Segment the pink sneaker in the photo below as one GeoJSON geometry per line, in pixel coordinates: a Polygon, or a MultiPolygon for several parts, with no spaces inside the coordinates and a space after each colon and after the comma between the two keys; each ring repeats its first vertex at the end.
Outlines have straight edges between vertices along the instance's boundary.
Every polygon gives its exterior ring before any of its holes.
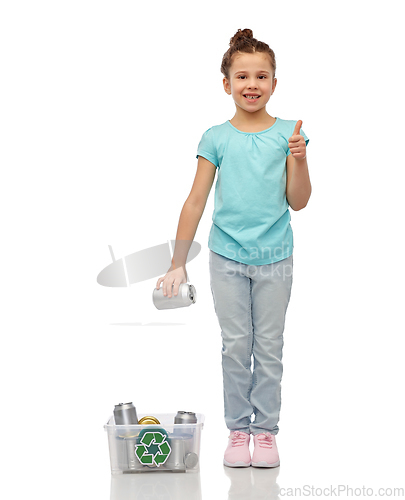
{"type": "Polygon", "coordinates": [[[223,462],[225,466],[232,467],[249,467],[251,464],[251,458],[249,448],[250,435],[244,432],[238,431],[234,431],[230,433],[228,445],[225,452],[223,462]]]}
{"type": "Polygon", "coordinates": [[[277,467],[280,463],[278,451],[275,439],[275,435],[270,434],[269,432],[264,432],[266,433],[261,433],[254,436],[254,450],[252,460],[252,466],[259,467],[277,467]]]}

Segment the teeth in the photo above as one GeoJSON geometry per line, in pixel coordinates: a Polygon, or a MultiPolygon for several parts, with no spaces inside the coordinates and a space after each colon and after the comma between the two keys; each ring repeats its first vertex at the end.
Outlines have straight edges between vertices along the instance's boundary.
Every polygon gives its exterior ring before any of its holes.
{"type": "Polygon", "coordinates": [[[253,96],[245,95],[246,98],[251,99],[256,99],[260,97],[258,96],[253,96]]]}

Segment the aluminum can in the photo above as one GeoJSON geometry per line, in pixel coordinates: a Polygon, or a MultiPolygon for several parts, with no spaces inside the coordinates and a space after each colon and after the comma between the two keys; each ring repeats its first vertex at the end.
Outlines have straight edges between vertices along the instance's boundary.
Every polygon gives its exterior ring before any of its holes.
{"type": "Polygon", "coordinates": [[[193,424],[197,423],[197,418],[195,413],[193,412],[178,411],[176,417],[175,415],[174,424],[193,424]]]}
{"type": "MultiPolygon", "coordinates": [[[[129,426],[138,424],[136,410],[132,402],[128,403],[122,403],[115,405],[114,412],[114,416],[115,424],[118,425],[129,426]]],[[[136,434],[129,429],[126,429],[121,437],[125,442],[126,452],[127,458],[126,462],[129,470],[133,470],[139,468],[139,463],[135,455],[136,434]]]]}
{"type": "Polygon", "coordinates": [[[127,460],[128,468],[130,471],[137,470],[144,468],[143,464],[140,463],[135,454],[135,447],[138,441],[137,436],[135,435],[130,435],[125,438],[127,455],[127,460]]]}
{"type": "Polygon", "coordinates": [[[115,405],[114,412],[114,419],[116,425],[137,425],[138,421],[137,417],[136,410],[132,402],[128,403],[120,403],[117,405],[115,405]]]}
{"type": "Polygon", "coordinates": [[[156,417],[152,416],[144,416],[138,421],[139,425],[160,425],[160,423],[158,419],[156,417]]]}
{"type": "Polygon", "coordinates": [[[194,286],[186,283],[182,283],[179,287],[178,295],[176,296],[172,295],[169,299],[168,295],[164,296],[163,291],[162,285],[159,289],[154,288],[152,299],[153,297],[153,302],[156,308],[160,310],[165,309],[173,309],[177,308],[190,306],[196,302],[196,290],[194,286]]]}
{"type": "Polygon", "coordinates": [[[198,462],[198,456],[197,454],[193,452],[190,452],[185,455],[185,459],[184,460],[186,468],[191,469],[195,468],[197,466],[198,462]]]}
{"type": "MultiPolygon", "coordinates": [[[[193,437],[195,434],[195,428],[192,427],[192,424],[197,424],[197,418],[195,412],[178,411],[174,419],[175,428],[174,429],[174,434],[178,436],[182,435],[184,439],[188,439],[187,443],[189,444],[193,442],[193,437]],[[176,427],[176,423],[178,425],[184,424],[188,424],[191,426],[181,427],[176,427]]],[[[185,453],[192,450],[189,450],[186,445],[185,453]]]]}
{"type": "Polygon", "coordinates": [[[185,471],[186,468],[184,460],[185,459],[184,440],[181,436],[172,436],[170,440],[171,453],[167,460],[165,464],[166,468],[173,471],[178,471],[180,472],[185,471]]]}

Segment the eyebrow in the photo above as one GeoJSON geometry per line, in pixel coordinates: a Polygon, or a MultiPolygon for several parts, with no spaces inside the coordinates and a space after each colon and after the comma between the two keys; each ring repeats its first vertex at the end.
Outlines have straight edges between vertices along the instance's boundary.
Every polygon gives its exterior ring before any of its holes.
{"type": "MultiPolygon", "coordinates": [[[[257,73],[263,73],[270,74],[270,72],[265,70],[258,70],[257,73]]],[[[242,70],[237,72],[236,71],[235,75],[242,73],[245,73],[249,71],[247,70],[242,70]]]]}

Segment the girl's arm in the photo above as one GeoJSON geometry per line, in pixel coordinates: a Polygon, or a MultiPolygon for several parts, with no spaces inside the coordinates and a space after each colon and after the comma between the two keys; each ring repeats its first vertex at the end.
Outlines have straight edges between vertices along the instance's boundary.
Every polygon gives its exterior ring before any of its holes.
{"type": "Polygon", "coordinates": [[[310,181],[307,162],[307,158],[300,159],[294,158],[293,154],[290,154],[287,158],[287,181],[286,192],[287,200],[292,209],[296,211],[303,209],[306,206],[311,194],[312,189],[310,181]]]}
{"type": "Polygon", "coordinates": [[[215,177],[216,167],[210,161],[199,155],[195,178],[189,195],[184,204],[180,215],[176,237],[176,242],[171,267],[166,275],[158,280],[156,287],[158,290],[162,282],[163,293],[171,297],[172,286],[174,283],[173,294],[177,295],[180,284],[187,281],[186,279],[185,266],[189,250],[192,243],[200,220],[202,215],[215,177]]]}
{"type": "Polygon", "coordinates": [[[199,155],[196,174],[190,194],[184,204],[180,215],[176,237],[176,242],[172,262],[172,269],[185,266],[189,249],[193,240],[200,220],[202,215],[215,177],[216,169],[212,163],[199,155]]]}

